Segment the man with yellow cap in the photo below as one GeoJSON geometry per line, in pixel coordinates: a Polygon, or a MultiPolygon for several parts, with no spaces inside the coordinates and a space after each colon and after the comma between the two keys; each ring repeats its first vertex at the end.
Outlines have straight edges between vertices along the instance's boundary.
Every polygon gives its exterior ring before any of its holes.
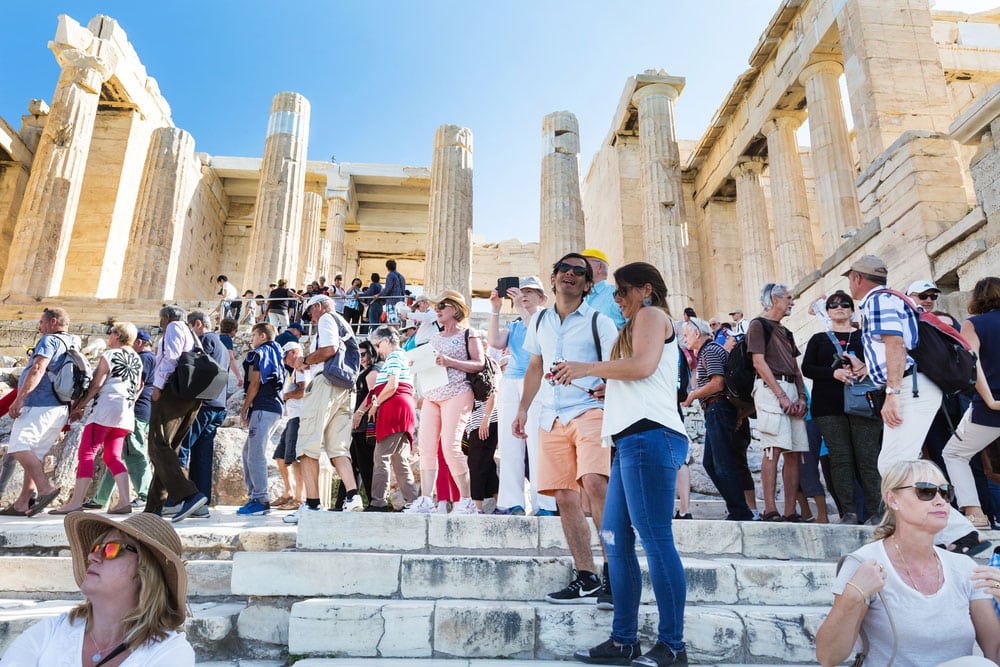
{"type": "Polygon", "coordinates": [[[589,248],[580,253],[586,258],[592,269],[594,277],[594,283],[590,293],[586,298],[586,302],[589,306],[611,318],[619,330],[625,323],[625,319],[618,305],[614,300],[614,287],[608,280],[609,266],[610,262],[607,256],[603,251],[593,248],[589,248]]]}

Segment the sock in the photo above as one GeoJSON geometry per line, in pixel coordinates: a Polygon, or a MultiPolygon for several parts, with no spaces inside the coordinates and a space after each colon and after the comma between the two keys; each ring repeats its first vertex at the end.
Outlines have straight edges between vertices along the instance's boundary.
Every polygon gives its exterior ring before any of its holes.
{"type": "Polygon", "coordinates": [[[358,489],[353,489],[355,490],[346,491],[345,496],[345,500],[349,501],[353,499],[358,493],[358,489]]]}
{"type": "Polygon", "coordinates": [[[317,498],[306,498],[306,505],[311,509],[315,509],[319,508],[320,504],[320,500],[317,498]]]}
{"type": "Polygon", "coordinates": [[[447,510],[447,501],[442,500],[438,502],[438,509],[445,510],[447,510]]]}

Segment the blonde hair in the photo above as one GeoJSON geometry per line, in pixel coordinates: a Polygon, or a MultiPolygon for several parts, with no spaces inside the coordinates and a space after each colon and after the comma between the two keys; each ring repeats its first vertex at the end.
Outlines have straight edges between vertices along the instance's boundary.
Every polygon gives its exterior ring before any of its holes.
{"type": "Polygon", "coordinates": [[[109,333],[115,333],[118,337],[120,343],[124,346],[132,345],[137,335],[137,328],[132,322],[116,322],[109,328],[109,333]]]}
{"type": "Polygon", "coordinates": [[[875,541],[887,538],[894,534],[897,524],[895,511],[886,501],[887,493],[915,481],[929,481],[940,484],[945,482],[946,478],[938,466],[929,460],[903,460],[895,463],[890,466],[882,477],[881,492],[883,511],[882,519],[875,529],[871,541],[875,541]]]}

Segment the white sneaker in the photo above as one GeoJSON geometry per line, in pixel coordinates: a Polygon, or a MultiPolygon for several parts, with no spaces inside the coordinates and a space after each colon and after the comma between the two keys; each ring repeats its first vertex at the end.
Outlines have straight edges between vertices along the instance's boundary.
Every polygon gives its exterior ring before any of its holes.
{"type": "Polygon", "coordinates": [[[355,494],[350,500],[346,500],[343,504],[343,512],[360,512],[364,511],[364,507],[362,498],[360,494],[355,494]]]}
{"type": "Polygon", "coordinates": [[[475,505],[474,501],[470,498],[461,498],[458,502],[454,503],[451,514],[466,515],[473,515],[479,513],[479,512],[475,505]]]}
{"type": "Polygon", "coordinates": [[[298,509],[288,514],[283,517],[283,522],[290,524],[297,524],[299,521],[302,513],[306,511],[319,511],[321,507],[311,508],[303,502],[298,509]]]}
{"type": "Polygon", "coordinates": [[[434,513],[436,507],[435,504],[431,498],[426,496],[420,496],[417,500],[413,502],[411,506],[403,510],[404,513],[423,514],[429,514],[434,513]]]}

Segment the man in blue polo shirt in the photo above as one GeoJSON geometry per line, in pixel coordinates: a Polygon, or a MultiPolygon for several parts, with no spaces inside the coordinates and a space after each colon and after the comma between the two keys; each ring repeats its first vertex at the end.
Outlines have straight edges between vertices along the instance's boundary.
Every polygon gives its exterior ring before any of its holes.
{"type": "Polygon", "coordinates": [[[593,272],[594,283],[585,300],[589,306],[611,318],[618,330],[626,323],[620,308],[614,299],[614,287],[608,279],[610,263],[608,257],[603,251],[593,248],[589,248],[580,253],[585,257],[593,272]]]}

